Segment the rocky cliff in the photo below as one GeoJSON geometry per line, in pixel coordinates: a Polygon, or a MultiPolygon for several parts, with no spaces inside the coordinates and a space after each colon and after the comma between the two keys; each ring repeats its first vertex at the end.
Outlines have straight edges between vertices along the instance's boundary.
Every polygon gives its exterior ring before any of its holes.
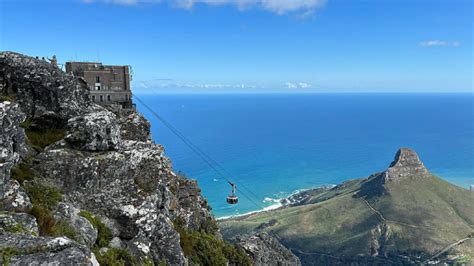
{"type": "Polygon", "coordinates": [[[297,266],[301,265],[299,258],[296,256],[289,250],[285,247],[274,237],[266,233],[256,233],[256,234],[237,236],[232,240],[236,245],[240,247],[248,253],[252,258],[254,265],[259,266],[273,265],[288,266],[297,266]]]}
{"type": "Polygon", "coordinates": [[[150,141],[150,124],[135,110],[126,111],[114,108],[104,108],[89,101],[87,87],[83,81],[67,74],[47,62],[12,52],[2,52],[0,56],[0,132],[0,261],[17,265],[24,265],[39,261],[43,263],[97,265],[98,261],[111,264],[115,261],[128,264],[156,264],[165,262],[172,265],[184,265],[198,263],[207,255],[196,252],[198,245],[208,247],[213,240],[213,251],[222,250],[222,263],[238,264],[249,261],[242,252],[222,241],[209,207],[196,182],[176,174],[173,170],[169,159],[165,156],[163,147],[150,141]],[[183,235],[195,237],[183,239],[183,235]]]}

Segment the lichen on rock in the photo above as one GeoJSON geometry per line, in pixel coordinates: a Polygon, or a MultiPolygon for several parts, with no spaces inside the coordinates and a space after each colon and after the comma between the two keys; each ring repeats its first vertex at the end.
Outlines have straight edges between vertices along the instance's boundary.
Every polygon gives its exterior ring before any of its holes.
{"type": "Polygon", "coordinates": [[[276,239],[267,233],[262,232],[262,233],[247,235],[243,235],[235,237],[234,241],[238,247],[240,247],[248,253],[251,257],[253,259],[254,265],[260,266],[269,265],[286,265],[284,266],[302,265],[298,257],[285,247],[276,239]]]}
{"type": "Polygon", "coordinates": [[[0,94],[11,98],[14,102],[0,102],[0,123],[2,123],[0,139],[0,190],[1,210],[22,213],[24,219],[20,223],[37,233],[40,221],[40,236],[33,234],[0,234],[0,248],[11,248],[9,258],[12,264],[27,264],[35,260],[47,263],[97,265],[92,249],[102,259],[112,256],[130,258],[130,263],[152,260],[155,264],[166,262],[171,265],[187,265],[189,261],[181,246],[179,233],[173,222],[179,219],[186,230],[202,230],[220,239],[218,230],[208,224],[216,224],[209,207],[196,182],[174,173],[170,159],[165,156],[163,147],[150,141],[150,124],[135,110],[118,110],[99,106],[89,101],[87,87],[78,79],[43,61],[12,52],[2,52],[0,56],[0,94]],[[28,122],[28,128],[41,132],[52,128],[66,131],[64,138],[46,143],[33,153],[20,125],[26,118],[28,122]],[[21,163],[32,173],[26,181],[19,182],[11,178],[11,169],[21,163]],[[49,202],[41,192],[42,188],[60,195],[49,206],[42,206],[42,202],[49,202]],[[72,238],[47,236],[47,232],[64,232],[68,233],[72,238]],[[65,230],[44,230],[49,226],[65,230]]]}

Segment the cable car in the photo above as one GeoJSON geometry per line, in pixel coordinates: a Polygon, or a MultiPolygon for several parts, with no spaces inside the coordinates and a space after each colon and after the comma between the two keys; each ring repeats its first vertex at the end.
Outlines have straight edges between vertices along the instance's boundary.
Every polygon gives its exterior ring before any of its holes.
{"type": "Polygon", "coordinates": [[[232,190],[231,194],[227,197],[227,203],[230,204],[237,204],[238,202],[238,198],[235,194],[236,186],[235,184],[229,181],[227,182],[232,186],[232,190]]]}

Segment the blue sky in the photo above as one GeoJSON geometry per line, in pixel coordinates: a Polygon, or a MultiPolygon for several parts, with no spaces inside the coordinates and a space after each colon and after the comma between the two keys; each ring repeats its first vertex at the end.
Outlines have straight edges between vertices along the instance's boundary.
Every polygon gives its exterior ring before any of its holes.
{"type": "Polygon", "coordinates": [[[0,0],[0,49],[16,51],[34,56],[49,56],[56,54],[60,62],[71,60],[92,61],[100,60],[107,64],[131,64],[134,72],[133,88],[139,92],[288,92],[292,91],[313,92],[465,92],[472,91],[473,70],[472,37],[473,5],[471,0],[251,0],[60,0],[53,1],[0,0]]]}

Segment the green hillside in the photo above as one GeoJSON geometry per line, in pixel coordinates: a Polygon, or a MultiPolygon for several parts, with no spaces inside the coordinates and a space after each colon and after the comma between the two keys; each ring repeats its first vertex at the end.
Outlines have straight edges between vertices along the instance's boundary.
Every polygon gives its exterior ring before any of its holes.
{"type": "Polygon", "coordinates": [[[324,263],[344,264],[349,262],[391,264],[427,262],[427,260],[436,261],[465,262],[474,257],[474,239],[469,237],[474,236],[474,193],[451,184],[429,173],[413,151],[402,148],[397,154],[394,161],[387,170],[364,179],[351,180],[331,189],[319,190],[308,194],[302,205],[283,208],[270,212],[226,220],[220,223],[221,230],[226,238],[231,238],[235,235],[257,231],[268,231],[279,238],[282,243],[300,257],[303,264],[324,263]]]}

